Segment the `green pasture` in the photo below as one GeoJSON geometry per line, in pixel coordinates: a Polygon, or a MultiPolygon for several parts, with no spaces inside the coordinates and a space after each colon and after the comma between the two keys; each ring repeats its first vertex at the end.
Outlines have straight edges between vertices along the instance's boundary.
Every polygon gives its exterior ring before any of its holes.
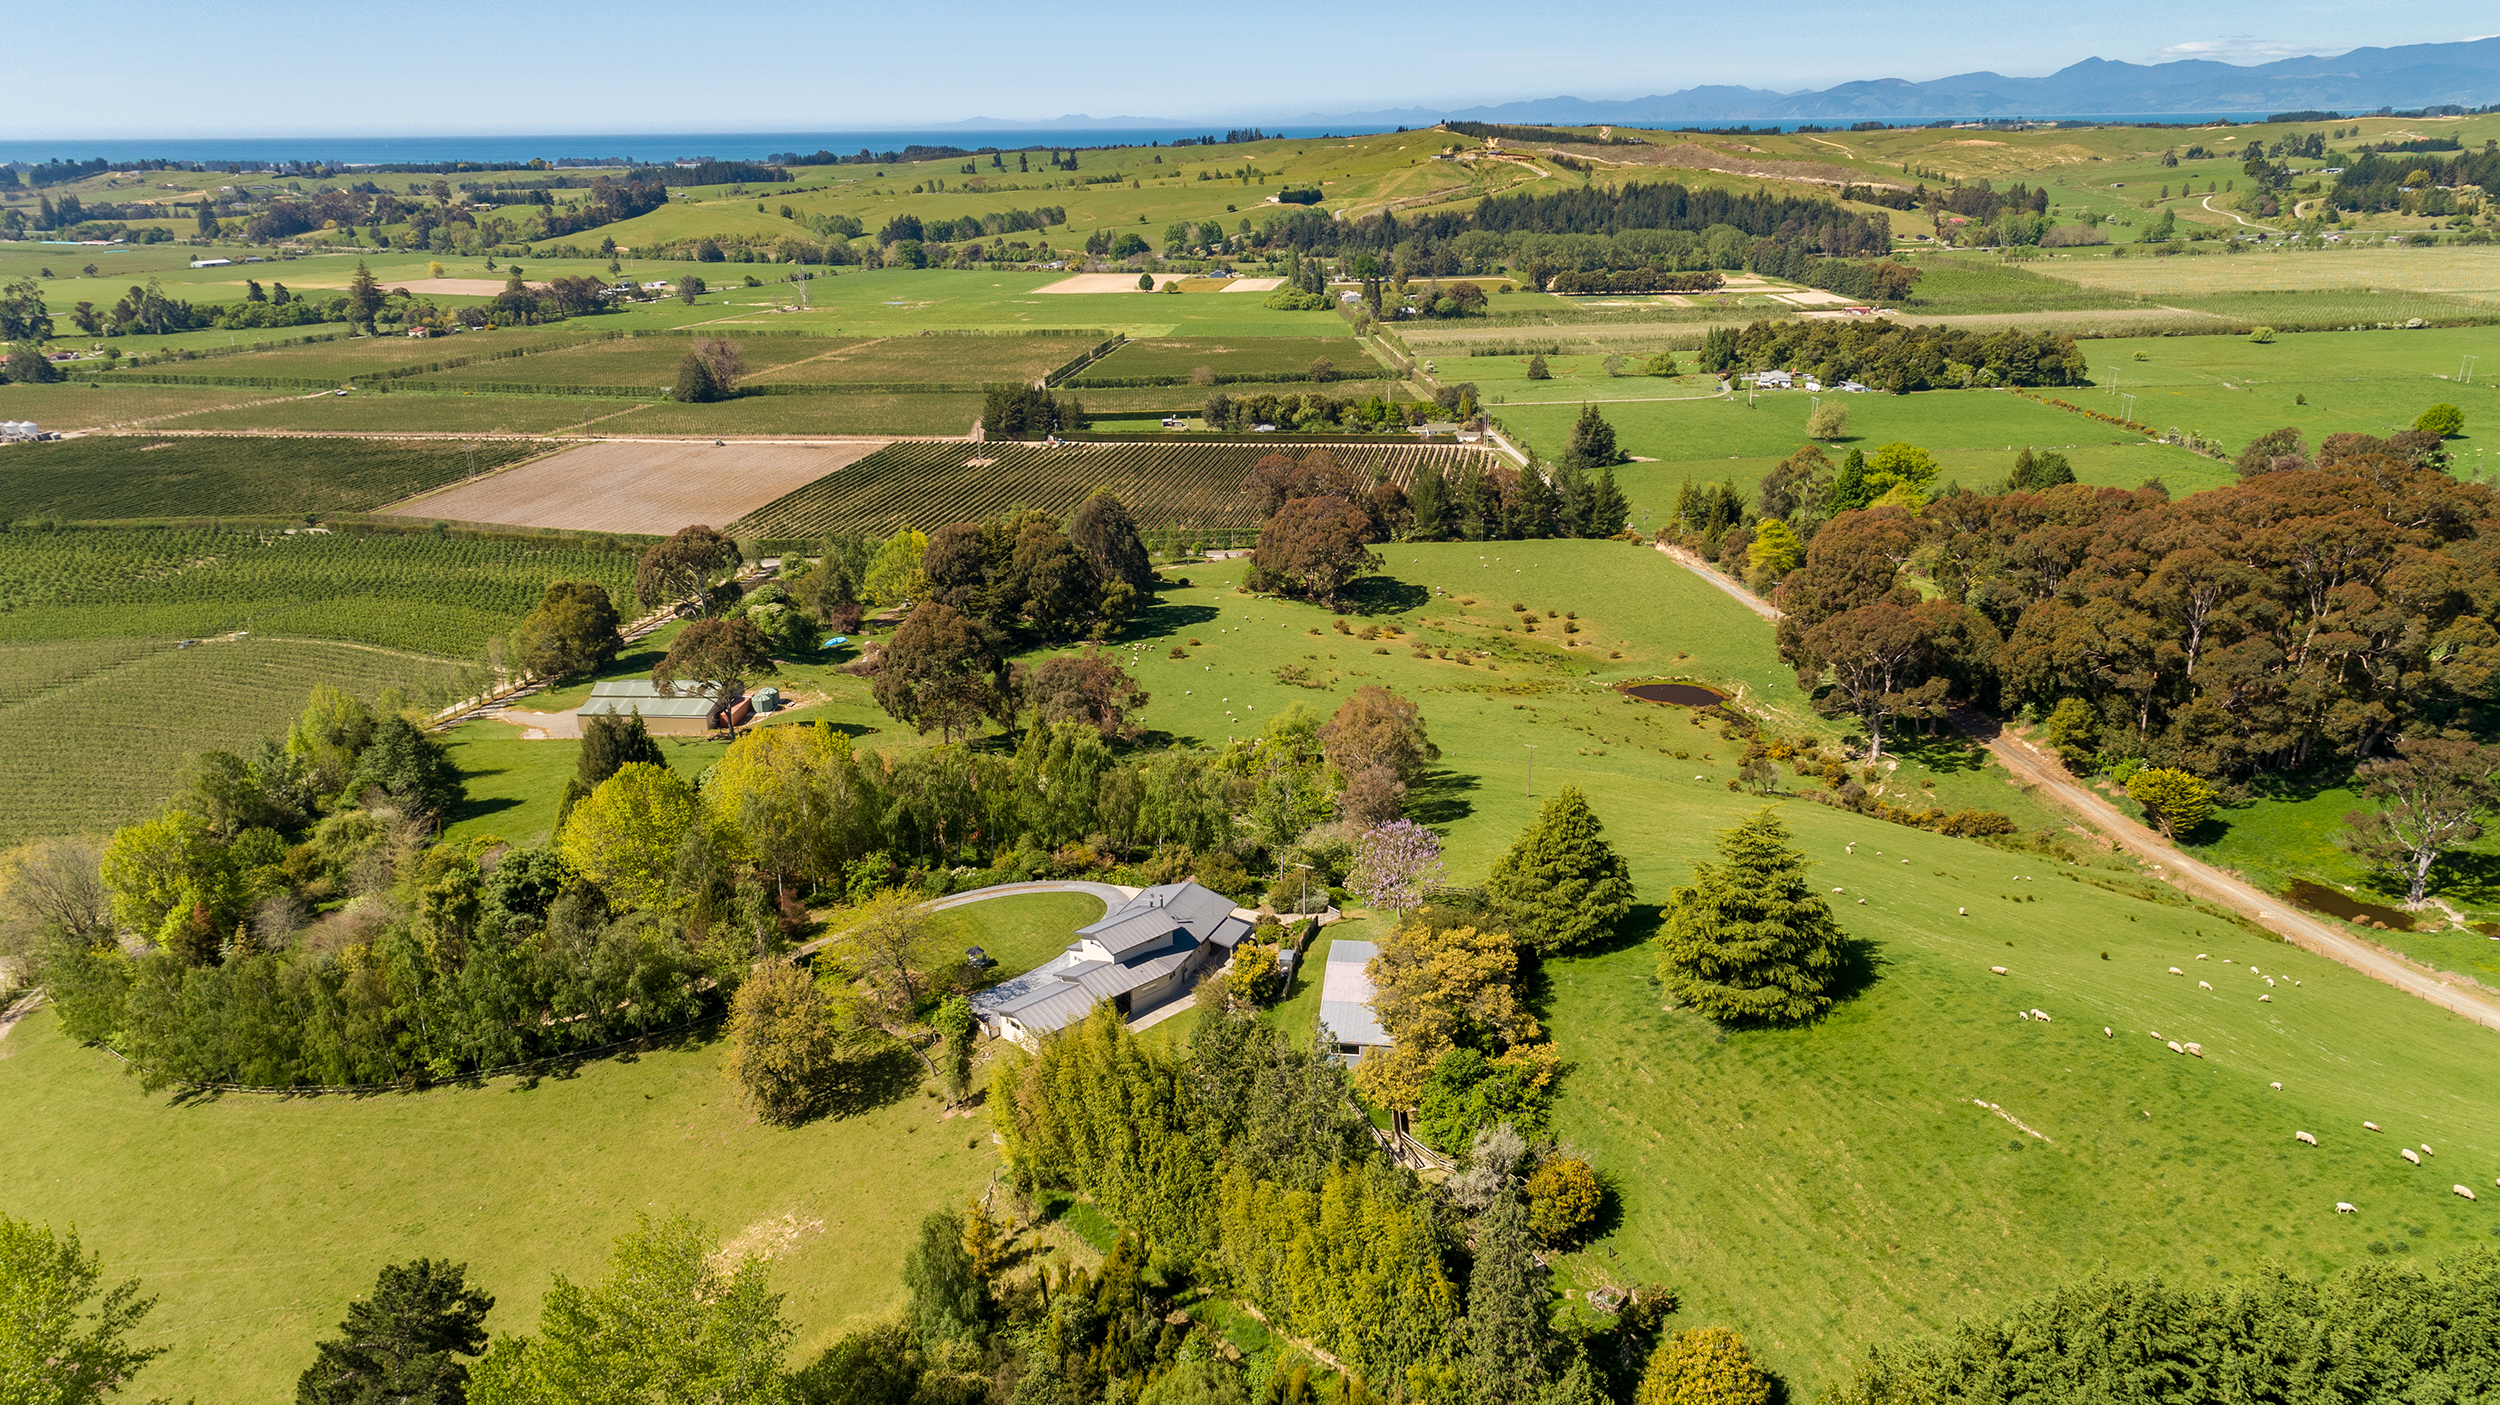
{"type": "MultiPolygon", "coordinates": [[[[1308,372],[1314,360],[1329,359],[1340,377],[1356,378],[1377,373],[1380,367],[1363,345],[1349,336],[1286,336],[1230,341],[1218,338],[1153,338],[1131,341],[1086,368],[1075,383],[1079,388],[1089,378],[1188,377],[1202,366],[1218,376],[1247,375],[1297,375],[1308,372]]],[[[1239,393],[1256,393],[1256,386],[1239,393]]]]}
{"type": "Polygon", "coordinates": [[[886,1072],[891,1102],[790,1130],[760,1124],[738,1101],[709,1037],[529,1078],[366,1098],[144,1095],[109,1054],[68,1044],[48,1012],[38,1012],[0,1042],[0,1104],[14,1133],[0,1142],[9,1213],[77,1230],[116,1280],[135,1276],[160,1301],[135,1340],[171,1349],[145,1375],[146,1389],[175,1399],[282,1399],[353,1297],[369,1292],[380,1265],[426,1255],[467,1263],[471,1282],[496,1295],[495,1330],[526,1329],[555,1274],[592,1281],[637,1214],[694,1214],[714,1234],[771,1257],[771,1279],[799,1333],[790,1360],[803,1363],[849,1327],[900,1307],[902,1259],[919,1218],[979,1193],[997,1166],[985,1119],[946,1118],[920,1088],[922,1066],[906,1056],[886,1072]]]}
{"type": "MultiPolygon", "coordinates": [[[[2471,355],[2500,356],[2500,328],[2280,334],[2271,344],[2226,337],[2153,338],[2084,343],[2097,387],[2136,394],[2134,419],[2161,428],[2177,425],[2215,436],[2233,451],[2260,433],[2286,425],[2298,426],[2312,449],[2329,434],[2347,431],[2381,435],[2405,428],[2432,403],[2454,403],[2466,412],[2468,436],[2450,442],[2450,451],[2464,469],[2476,466],[2475,428],[2500,414],[2500,397],[2489,388],[2478,366],[2471,386],[2457,379],[2471,355]]],[[[2077,403],[2108,410],[2115,395],[2068,394],[2077,403]]]]}
{"type": "Polygon", "coordinates": [[[524,442],[492,441],[473,447],[439,441],[342,445],[321,440],[208,437],[153,439],[144,435],[98,436],[14,447],[0,463],[0,521],[39,518],[82,520],[361,512],[535,454],[539,447],[524,442]]]}
{"type": "Polygon", "coordinates": [[[987,973],[994,980],[1004,980],[1031,970],[1057,956],[1072,942],[1074,931],[1103,917],[1107,908],[1101,900],[1085,893],[1042,893],[980,900],[934,913],[930,918],[938,949],[951,954],[972,946],[979,946],[997,965],[987,973]]]}
{"type": "Polygon", "coordinates": [[[33,421],[45,430],[56,432],[131,424],[167,424],[209,411],[251,404],[288,393],[238,387],[100,385],[84,382],[63,382],[43,385],[17,384],[0,385],[0,418],[33,421]]]}
{"type": "Polygon", "coordinates": [[[316,683],[348,689],[371,701],[387,689],[399,689],[411,702],[448,701],[477,686],[478,674],[455,661],[344,643],[293,638],[255,638],[177,649],[170,636],[84,638],[0,645],[0,820],[0,845],[46,835],[102,832],[146,817],[173,792],[192,756],[215,748],[247,754],[265,738],[282,737],[316,683]]]}
{"type": "MultiPolygon", "coordinates": [[[[1957,479],[1971,488],[2002,478],[2023,446],[2067,452],[2083,481],[2130,488],[2158,475],[2177,496],[2234,480],[2231,467],[2009,391],[1924,391],[1906,395],[1824,393],[1819,400],[1842,405],[1850,415],[1845,439],[1821,446],[1835,461],[1852,448],[1868,451],[1897,440],[1928,449],[1942,465],[1937,484],[1957,479]]],[[[1584,383],[1609,389],[1646,384],[1664,392],[1655,398],[1611,398],[1599,402],[1623,452],[1661,463],[1617,468],[1637,508],[1670,509],[1677,485],[1688,475],[1700,482],[1731,476],[1750,481],[1778,460],[1812,443],[1804,432],[1817,398],[1799,390],[1719,397],[1703,394],[1713,382],[1707,377],[1681,377],[1671,383],[1636,377],[1584,383]]],[[[1520,382],[1521,389],[1490,406],[1492,413],[1549,458],[1560,454],[1583,404],[1599,397],[1574,394],[1584,382],[1520,382]]],[[[2116,415],[2088,387],[2036,392],[2116,415]]]]}

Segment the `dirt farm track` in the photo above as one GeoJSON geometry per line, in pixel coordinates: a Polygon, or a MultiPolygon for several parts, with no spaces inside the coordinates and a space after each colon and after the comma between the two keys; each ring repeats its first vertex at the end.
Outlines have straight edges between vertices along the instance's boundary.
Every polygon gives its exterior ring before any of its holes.
{"type": "Polygon", "coordinates": [[[603,442],[565,451],[391,506],[390,514],[443,520],[626,533],[668,534],[690,524],[723,525],[886,446],[887,438],[822,442],[603,442]]]}

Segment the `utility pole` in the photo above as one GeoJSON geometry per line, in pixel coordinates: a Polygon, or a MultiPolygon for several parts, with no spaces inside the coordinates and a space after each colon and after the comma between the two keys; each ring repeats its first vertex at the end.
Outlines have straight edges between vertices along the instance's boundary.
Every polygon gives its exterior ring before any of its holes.
{"type": "Polygon", "coordinates": [[[2479,356],[2469,354],[2462,357],[2461,363],[2460,378],[2463,383],[2471,384],[2474,367],[2479,360],[2479,356]]]}
{"type": "Polygon", "coordinates": [[[2133,418],[2132,407],[2137,397],[2132,394],[2122,396],[2126,404],[2122,417],[2132,422],[2133,418]]]}
{"type": "Polygon", "coordinates": [[[1533,765],[1535,744],[1526,744],[1526,749],[1528,753],[1528,764],[1526,796],[1533,799],[1533,765]]]}

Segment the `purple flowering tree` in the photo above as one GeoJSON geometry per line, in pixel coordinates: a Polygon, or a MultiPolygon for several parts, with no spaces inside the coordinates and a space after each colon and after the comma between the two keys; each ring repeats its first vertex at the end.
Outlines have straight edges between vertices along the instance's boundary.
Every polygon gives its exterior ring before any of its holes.
{"type": "Polygon", "coordinates": [[[1437,884],[1442,868],[1442,845],[1437,835],[1416,821],[1401,819],[1367,830],[1355,843],[1355,859],[1347,886],[1374,906],[1388,909],[1401,918],[1424,902],[1437,884]]]}

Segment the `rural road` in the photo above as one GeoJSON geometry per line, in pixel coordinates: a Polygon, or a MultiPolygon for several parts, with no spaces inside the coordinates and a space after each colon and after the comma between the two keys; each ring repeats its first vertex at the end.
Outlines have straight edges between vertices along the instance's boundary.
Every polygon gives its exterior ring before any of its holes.
{"type": "Polygon", "coordinates": [[[2254,223],[2240,216],[2236,212],[2216,210],[2210,203],[2214,197],[2209,195],[2202,200],[2202,205],[2208,212],[2228,215],[2242,226],[2270,233],[2281,232],[2271,227],[2254,223]]]}
{"type": "MultiPolygon", "coordinates": [[[[2469,1020],[2500,1031],[2500,1006],[2378,947],[2350,938],[2340,927],[2293,908],[2243,880],[2182,852],[2066,771],[2062,762],[2004,731],[1993,719],[1957,706],[1951,718],[1960,729],[1982,743],[2009,773],[2054,803],[2105,834],[2122,850],[2133,850],[2173,884],[2237,912],[2305,950],[2340,963],[2469,1020]]],[[[1657,549],[1771,622],[1780,618],[1780,611],[1682,550],[1661,544],[1657,549]]]]}

